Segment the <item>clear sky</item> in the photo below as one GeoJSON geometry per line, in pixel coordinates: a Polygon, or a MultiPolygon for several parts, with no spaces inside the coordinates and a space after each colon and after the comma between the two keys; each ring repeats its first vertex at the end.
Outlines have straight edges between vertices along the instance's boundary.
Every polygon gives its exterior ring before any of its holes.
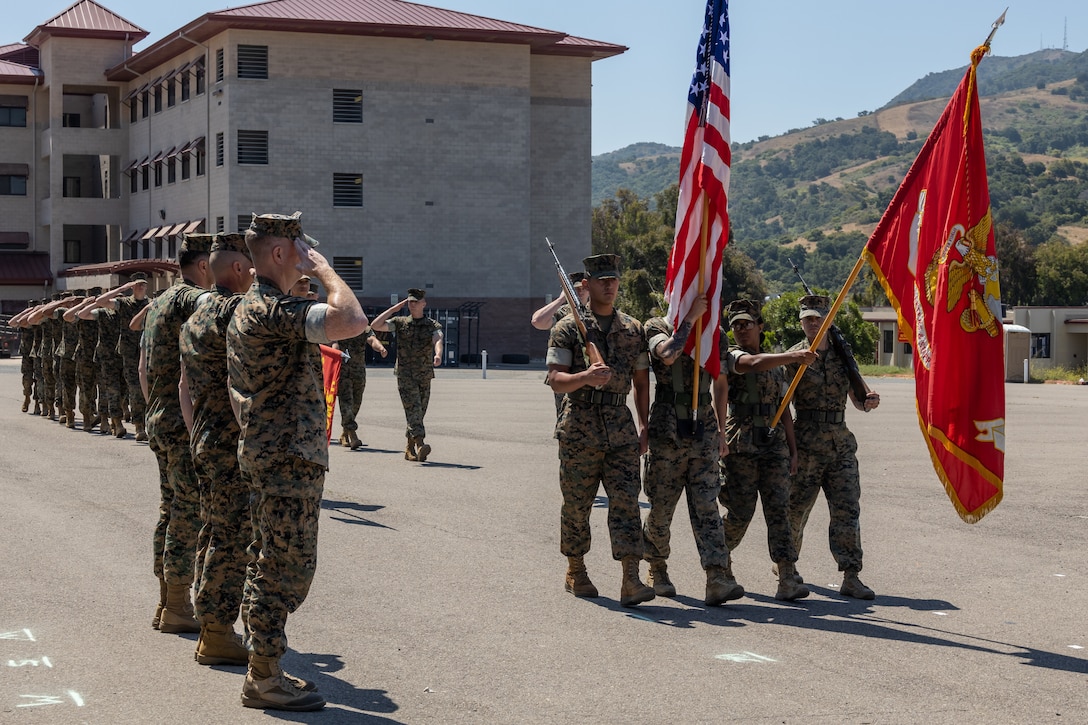
{"type": "MultiPolygon", "coordinates": [[[[966,65],[971,50],[982,42],[1009,1],[1008,17],[992,44],[995,55],[1013,56],[1068,44],[1069,51],[1082,52],[1088,45],[1088,3],[1083,0],[912,0],[904,3],[881,0],[735,0],[729,9],[732,32],[732,140],[741,142],[811,125],[817,118],[855,117],[859,111],[877,109],[921,76],[966,65]]],[[[685,98],[692,73],[705,0],[431,0],[428,4],[628,46],[625,54],[593,63],[593,154],[599,154],[642,141],[681,145],[685,98]]],[[[203,14],[228,7],[219,0],[98,0],[101,4],[151,33],[137,51],[203,14]]],[[[15,42],[71,4],[71,0],[4,1],[1,43],[15,42]]]]}

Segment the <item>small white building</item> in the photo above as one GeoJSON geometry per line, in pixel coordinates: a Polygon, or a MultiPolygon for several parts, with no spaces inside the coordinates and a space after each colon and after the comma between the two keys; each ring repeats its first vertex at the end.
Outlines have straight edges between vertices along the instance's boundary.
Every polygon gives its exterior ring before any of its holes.
{"type": "Polygon", "coordinates": [[[1013,310],[1013,322],[1029,329],[1031,342],[1030,349],[1031,364],[1049,367],[1082,368],[1088,359],[1088,307],[1018,307],[1013,310]]]}

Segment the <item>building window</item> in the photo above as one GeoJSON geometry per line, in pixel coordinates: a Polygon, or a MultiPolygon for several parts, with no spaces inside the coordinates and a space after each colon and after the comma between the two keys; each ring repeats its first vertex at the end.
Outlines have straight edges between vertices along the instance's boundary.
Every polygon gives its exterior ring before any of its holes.
{"type": "Polygon", "coordinates": [[[170,236],[168,240],[168,248],[167,257],[171,259],[176,258],[177,252],[177,240],[175,236],[170,236]]]}
{"type": "Polygon", "coordinates": [[[26,96],[0,96],[0,127],[26,127],[26,123],[28,100],[26,96]]]}
{"type": "Polygon", "coordinates": [[[882,352],[886,354],[891,354],[894,350],[893,330],[883,330],[883,337],[882,352]]]}
{"type": "Polygon", "coordinates": [[[243,233],[248,230],[252,221],[252,215],[242,214],[243,215],[238,215],[236,221],[237,225],[236,232],[243,233]]]}
{"type": "Polygon", "coordinates": [[[176,157],[172,156],[167,159],[167,183],[175,183],[177,179],[176,157]]]}
{"type": "Polygon", "coordinates": [[[162,186],[163,180],[163,173],[162,165],[161,161],[157,161],[153,164],[154,168],[154,186],[157,188],[162,186]]]}
{"type": "Polygon", "coordinates": [[[241,79],[268,79],[268,47],[255,45],[239,45],[237,49],[238,53],[237,62],[237,77],[241,79]]]}
{"type": "Polygon", "coordinates": [[[130,124],[135,124],[138,120],[138,102],[136,97],[134,97],[129,100],[130,105],[130,109],[129,118],[130,124]]]}
{"type": "Polygon", "coordinates": [[[220,48],[216,50],[215,67],[215,80],[217,84],[224,80],[224,49],[220,48]]]}
{"type": "Polygon", "coordinates": [[[162,110],[162,89],[161,85],[156,85],[153,90],[154,113],[160,113],[162,110]]]}
{"type": "Polygon", "coordinates": [[[66,128],[77,128],[81,127],[81,121],[80,114],[76,113],[62,113],[62,126],[66,128]]]}
{"type": "Polygon", "coordinates": [[[77,176],[65,176],[62,181],[63,187],[63,197],[68,198],[79,198],[81,195],[81,179],[77,176]]]}
{"type": "Polygon", "coordinates": [[[353,290],[359,291],[363,290],[363,261],[362,257],[333,257],[333,268],[348,286],[353,290]]]}
{"type": "Polygon", "coordinates": [[[1051,358],[1051,333],[1033,333],[1031,336],[1031,358],[1051,358]]]}
{"type": "Polygon", "coordinates": [[[251,164],[268,165],[268,131],[239,130],[237,140],[237,163],[242,164],[251,164]]]}
{"type": "Polygon", "coordinates": [[[149,165],[144,165],[140,167],[141,179],[141,186],[142,190],[149,190],[149,165]]]}
{"type": "Polygon", "coordinates": [[[132,170],[129,174],[130,182],[130,193],[133,194],[137,193],[138,189],[138,179],[137,175],[136,170],[132,170]]]}
{"type": "Polygon", "coordinates": [[[196,161],[196,176],[202,176],[205,174],[206,158],[206,153],[203,143],[195,149],[196,161]]]}
{"type": "Polygon", "coordinates": [[[183,153],[181,159],[181,176],[182,180],[188,180],[190,177],[190,158],[188,153],[183,153]]]}
{"type": "Polygon", "coordinates": [[[363,207],[362,174],[334,174],[333,207],[363,207]]]}
{"type": "Polygon", "coordinates": [[[19,175],[0,175],[0,195],[25,196],[27,193],[27,176],[19,175]]]}
{"type": "Polygon", "coordinates": [[[216,218],[216,233],[223,233],[225,229],[225,222],[224,217],[220,216],[216,218]]]}
{"type": "Polygon", "coordinates": [[[80,240],[73,240],[69,239],[64,241],[64,263],[77,263],[81,262],[81,248],[82,246],[80,240]]]}
{"type": "Polygon", "coordinates": [[[203,57],[197,63],[195,67],[194,73],[196,80],[196,94],[201,96],[205,91],[205,67],[203,57]]]}
{"type": "Polygon", "coordinates": [[[184,102],[190,100],[190,77],[187,68],[181,75],[180,81],[181,91],[181,101],[184,102]]]}
{"type": "Polygon", "coordinates": [[[176,105],[176,85],[173,78],[171,78],[166,81],[167,97],[167,106],[172,107],[176,105]]]}
{"type": "Polygon", "coordinates": [[[215,166],[220,167],[224,165],[224,134],[220,132],[216,134],[215,166]]]}
{"type": "Polygon", "coordinates": [[[333,123],[362,123],[363,118],[362,111],[362,91],[357,89],[333,89],[333,123]]]}
{"type": "Polygon", "coordinates": [[[147,118],[149,114],[149,92],[145,90],[140,94],[141,112],[141,118],[147,118]]]}

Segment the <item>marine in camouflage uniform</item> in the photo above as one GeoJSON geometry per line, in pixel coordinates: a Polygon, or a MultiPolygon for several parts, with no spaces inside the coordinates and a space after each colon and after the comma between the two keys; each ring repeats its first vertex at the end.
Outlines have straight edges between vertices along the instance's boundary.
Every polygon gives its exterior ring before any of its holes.
{"type": "Polygon", "coordinates": [[[199,626],[194,618],[189,590],[192,583],[200,528],[200,491],[179,398],[180,362],[179,336],[182,325],[209,293],[206,288],[212,282],[208,264],[211,236],[202,234],[186,235],[179,251],[178,261],[182,277],[153,301],[147,312],[141,344],[141,366],[146,372],[147,399],[146,426],[150,446],[158,462],[160,489],[159,517],[153,536],[153,572],[160,581],[159,630],[165,632],[199,632],[199,626]]]}
{"type": "MultiPolygon", "coordinates": [[[[31,324],[27,322],[33,332],[33,344],[31,350],[31,355],[33,359],[35,383],[34,390],[35,407],[33,413],[35,415],[41,415],[44,407],[45,396],[44,389],[44,370],[42,364],[41,350],[43,342],[44,327],[40,324],[31,324]]],[[[44,304],[48,301],[44,299],[39,304],[44,304]]]]}
{"type": "MultiPolygon", "coordinates": [[[[39,352],[43,377],[43,405],[42,416],[56,421],[57,415],[55,411],[57,392],[55,348],[59,341],[56,334],[58,331],[52,318],[46,317],[39,323],[42,329],[42,337],[39,352]]],[[[60,299],[60,293],[54,293],[50,301],[55,302],[60,299]]]]}
{"type": "MultiPolygon", "coordinates": [[[[804,529],[820,491],[824,492],[830,513],[829,544],[831,552],[844,576],[840,591],[843,595],[863,599],[873,599],[875,594],[857,578],[862,568],[862,551],[860,533],[860,485],[856,439],[845,423],[845,403],[849,398],[859,410],[871,410],[879,405],[879,395],[870,391],[864,400],[857,400],[851,388],[846,362],[825,336],[818,350],[820,357],[806,369],[797,386],[792,400],[795,410],[794,426],[799,458],[798,470],[791,480],[789,507],[790,526],[796,550],[800,553],[804,529]]],[[[809,295],[800,300],[801,323],[808,339],[795,345],[791,350],[808,349],[832,303],[827,296],[809,295]]],[[[786,368],[791,376],[796,373],[797,365],[786,368]]]]}
{"type": "Polygon", "coordinates": [[[592,335],[604,361],[592,362],[574,315],[564,318],[552,329],[547,356],[550,385],[555,393],[566,393],[554,432],[559,442],[560,484],[563,499],[559,548],[569,561],[564,587],[576,596],[595,597],[598,593],[588,576],[583,559],[591,546],[590,514],[601,484],[608,498],[608,522],[613,558],[622,562],[621,605],[631,606],[654,599],[654,591],[640,581],[638,569],[643,549],[638,497],[641,486],[639,463],[647,435],[649,392],[647,345],[640,322],[613,308],[619,282],[619,256],[597,255],[583,259],[590,295],[592,335]],[[638,430],[627,405],[627,396],[634,388],[638,430]]]}
{"type": "MultiPolygon", "coordinates": [[[[533,327],[542,331],[549,331],[561,320],[571,312],[571,307],[566,301],[566,295],[563,291],[551,302],[534,311],[530,321],[533,327]]],[[[582,305],[588,302],[588,289],[584,286],[585,272],[580,270],[568,274],[569,279],[582,305]]],[[[554,394],[557,417],[560,412],[563,399],[563,394],[554,394]]],[[[548,384],[548,377],[545,375],[544,383],[548,384]]]]}
{"type": "MultiPolygon", "coordinates": [[[[37,395],[35,389],[35,364],[36,354],[33,349],[34,345],[35,329],[22,323],[19,328],[20,338],[20,368],[24,398],[21,409],[24,413],[28,412],[31,399],[37,400],[37,395]]],[[[37,301],[30,301],[28,309],[37,305],[37,301]]]]}
{"type": "MultiPolygon", "coordinates": [[[[76,353],[77,379],[80,393],[79,402],[83,423],[83,430],[90,432],[95,425],[105,421],[99,417],[98,398],[98,367],[94,359],[98,336],[98,325],[96,321],[78,316],[76,323],[79,340],[76,353]]],[[[102,289],[97,287],[89,290],[89,294],[95,298],[102,293],[102,289]]],[[[100,415],[105,416],[105,410],[100,415]]]]}
{"type": "Polygon", "coordinates": [[[763,324],[759,303],[751,300],[736,300],[728,308],[729,323],[738,344],[729,349],[726,357],[729,391],[729,411],[725,428],[730,454],[724,459],[722,489],[718,500],[728,510],[723,520],[727,547],[732,551],[739,545],[754,515],[757,498],[762,502],[771,559],[776,563],[779,581],[776,599],[793,600],[808,596],[809,590],[795,580],[796,549],[793,543],[788,520],[789,476],[796,463],[796,450],[792,422],[787,414],[780,422],[782,431],[771,432],[769,426],[785,392],[786,381],[781,366],[793,362],[809,362],[815,359],[815,354],[805,351],[774,354],[762,353],[760,347],[763,324]]]}
{"type": "MultiPolygon", "coordinates": [[[[670,554],[670,527],[680,494],[686,494],[688,513],[701,563],[707,575],[705,603],[715,606],[743,596],[744,590],[733,578],[717,500],[721,486],[718,471],[718,459],[729,452],[718,426],[718,418],[725,420],[728,395],[727,376],[723,373],[715,381],[705,369],[700,370],[697,425],[692,425],[692,411],[695,363],[692,356],[682,353],[695,321],[706,311],[705,297],[700,297],[677,331],[665,318],[652,318],[643,326],[656,383],[655,396],[649,419],[649,449],[646,460],[644,488],[651,507],[643,528],[644,555],[650,566],[649,582],[659,596],[675,596],[676,590],[668,575],[666,561],[670,554]]],[[[728,343],[724,331],[720,331],[719,351],[727,351],[728,343]]]]}
{"type": "Polygon", "coordinates": [[[75,429],[74,411],[76,407],[77,379],[76,352],[79,340],[79,332],[74,320],[70,322],[64,316],[83,300],[86,290],[77,290],[74,294],[66,297],[66,305],[54,310],[53,315],[60,332],[60,343],[55,352],[60,360],[59,371],[59,392],[63,414],[63,421],[67,428],[75,429]]]}
{"type": "Polygon", "coordinates": [[[195,658],[201,664],[248,664],[248,654],[232,627],[239,614],[250,555],[246,548],[255,540],[250,501],[251,495],[249,480],[242,475],[238,460],[239,425],[232,410],[228,388],[226,334],[230,319],[252,281],[250,258],[242,234],[217,234],[211,248],[210,264],[217,283],[209,301],[202,303],[181,327],[180,344],[184,384],[192,403],[190,449],[203,494],[204,524],[201,533],[203,559],[194,604],[201,627],[195,658]]]}
{"type": "Polygon", "coordinates": [[[146,295],[147,283],[145,273],[138,272],[131,274],[131,281],[137,283],[130,294],[118,297],[113,300],[119,320],[119,334],[117,346],[117,352],[121,360],[126,391],[125,399],[136,431],[136,441],[144,441],[148,439],[145,429],[146,406],[140,385],[139,372],[140,346],[141,331],[129,329],[132,319],[150,303],[146,295]]]}
{"type": "Polygon", "coordinates": [[[361,401],[366,385],[366,351],[369,346],[385,358],[387,350],[377,338],[372,328],[368,328],[364,333],[351,339],[340,341],[334,346],[348,354],[348,358],[343,360],[340,372],[338,392],[342,431],[339,441],[342,446],[348,446],[353,450],[358,449],[362,444],[357,435],[358,425],[356,418],[361,407],[361,401]]]}
{"type": "Polygon", "coordinates": [[[408,290],[408,297],[382,313],[372,322],[372,328],[379,333],[392,329],[396,338],[396,361],[394,372],[407,423],[405,460],[426,461],[432,447],[425,443],[424,419],[428,407],[434,370],[441,362],[443,347],[441,326],[437,321],[423,316],[426,303],[424,290],[413,288],[408,290]],[[411,315],[392,317],[394,313],[407,305],[411,315]]]}
{"type": "Polygon", "coordinates": [[[246,581],[245,603],[250,652],[249,668],[242,692],[243,706],[298,710],[320,709],[326,702],[311,685],[282,672],[278,664],[287,647],[285,620],[305,601],[316,570],[319,517],[324,478],[329,463],[322,365],[319,343],[330,343],[329,328],[337,332],[335,339],[355,337],[364,331],[367,321],[353,293],[322,256],[304,245],[317,243],[303,234],[298,212],[294,215],[255,215],[245,236],[258,276],[237,307],[227,329],[227,363],[231,398],[240,418],[239,465],[254,487],[253,511],[259,528],[259,554],[246,581]],[[328,292],[328,305],[287,294],[299,271],[315,275],[328,292]]]}
{"type": "Polygon", "coordinates": [[[97,323],[98,333],[94,356],[94,360],[98,367],[99,402],[98,407],[100,418],[100,432],[104,434],[109,433],[119,438],[124,437],[127,433],[122,424],[122,388],[123,374],[120,357],[115,353],[119,331],[119,322],[117,314],[111,309],[100,307],[92,310],[81,312],[80,318],[93,320],[97,323]],[[109,429],[107,432],[106,421],[108,417],[109,429]]]}

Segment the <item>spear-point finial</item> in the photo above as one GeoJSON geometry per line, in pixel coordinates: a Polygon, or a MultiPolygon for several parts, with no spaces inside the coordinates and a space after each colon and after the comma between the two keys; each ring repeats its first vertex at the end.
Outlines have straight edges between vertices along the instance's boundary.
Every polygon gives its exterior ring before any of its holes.
{"type": "Polygon", "coordinates": [[[1001,15],[992,25],[991,31],[983,44],[987,48],[989,48],[991,41],[1000,26],[1001,27],[1004,23],[1008,8],[1008,6],[1001,15]]]}

